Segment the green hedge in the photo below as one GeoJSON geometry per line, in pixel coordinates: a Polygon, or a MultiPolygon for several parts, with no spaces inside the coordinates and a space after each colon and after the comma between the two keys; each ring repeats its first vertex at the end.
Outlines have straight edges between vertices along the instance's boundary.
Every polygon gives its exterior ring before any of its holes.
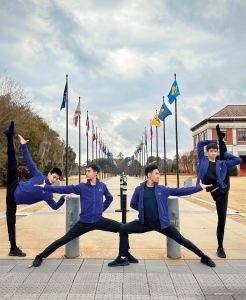
{"type": "Polygon", "coordinates": [[[234,167],[229,168],[229,175],[232,176],[237,176],[238,175],[238,171],[236,166],[232,166],[234,167]]]}

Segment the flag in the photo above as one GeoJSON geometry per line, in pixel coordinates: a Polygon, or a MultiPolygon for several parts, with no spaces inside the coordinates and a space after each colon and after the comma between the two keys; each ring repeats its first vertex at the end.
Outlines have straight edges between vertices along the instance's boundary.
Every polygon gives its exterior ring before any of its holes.
{"type": "Polygon", "coordinates": [[[151,124],[150,133],[150,139],[151,141],[153,137],[153,133],[152,126],[151,124]]]}
{"type": "Polygon", "coordinates": [[[93,122],[92,120],[92,141],[95,141],[96,140],[96,136],[93,122]]]}
{"type": "Polygon", "coordinates": [[[172,113],[168,108],[165,103],[163,103],[160,109],[158,117],[161,121],[165,121],[164,120],[167,116],[172,114],[172,113]]]}
{"type": "Polygon", "coordinates": [[[66,83],[64,90],[62,103],[60,109],[61,110],[63,108],[65,108],[66,104],[65,104],[67,100],[67,93],[68,89],[67,82],[66,83]]]}
{"type": "Polygon", "coordinates": [[[89,119],[88,114],[87,113],[86,126],[86,136],[88,136],[88,131],[90,130],[89,119]]]}
{"type": "Polygon", "coordinates": [[[172,104],[176,98],[176,97],[180,95],[179,89],[178,86],[176,79],[175,79],[171,87],[171,89],[168,95],[169,100],[168,100],[170,104],[172,104]]]}
{"type": "Polygon", "coordinates": [[[77,107],[74,114],[73,120],[73,124],[77,127],[78,121],[78,116],[81,115],[80,103],[78,103],[77,107]]]}
{"type": "Polygon", "coordinates": [[[159,120],[157,112],[152,120],[152,124],[159,128],[161,125],[160,121],[159,120]]]}
{"type": "Polygon", "coordinates": [[[102,149],[102,143],[103,142],[99,141],[99,148],[102,149]]]}

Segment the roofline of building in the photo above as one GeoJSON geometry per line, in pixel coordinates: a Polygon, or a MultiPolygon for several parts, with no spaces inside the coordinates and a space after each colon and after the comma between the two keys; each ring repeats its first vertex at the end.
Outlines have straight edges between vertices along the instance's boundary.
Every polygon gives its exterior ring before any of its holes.
{"type": "Polygon", "coordinates": [[[213,117],[207,118],[203,120],[202,121],[191,128],[190,129],[192,132],[203,125],[210,122],[213,123],[222,123],[234,121],[237,122],[241,121],[246,122],[246,117],[242,116],[238,116],[240,117],[213,117]]]}

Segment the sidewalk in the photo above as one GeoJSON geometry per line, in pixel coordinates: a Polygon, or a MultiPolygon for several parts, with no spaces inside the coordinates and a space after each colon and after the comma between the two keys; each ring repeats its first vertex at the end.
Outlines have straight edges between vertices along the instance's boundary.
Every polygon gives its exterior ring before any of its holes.
{"type": "MultiPolygon", "coordinates": [[[[36,269],[27,267],[32,261],[36,255],[52,242],[65,234],[66,204],[57,211],[51,210],[48,206],[40,211],[26,215],[17,221],[17,242],[28,255],[24,259],[8,257],[9,247],[6,226],[1,226],[0,247],[0,299],[161,299],[246,299],[246,226],[229,219],[227,220],[224,245],[227,256],[227,260],[219,259],[216,255],[217,244],[215,235],[217,220],[217,214],[188,201],[181,197],[179,202],[181,234],[189,239],[214,260],[217,266],[216,268],[210,268],[200,263],[197,256],[184,248],[181,248],[182,258],[177,260],[166,259],[166,237],[154,232],[130,236],[130,245],[132,254],[140,260],[139,264],[123,267],[109,268],[106,263],[116,258],[118,251],[118,234],[95,231],[86,234],[80,237],[80,249],[81,257],[76,259],[63,259],[62,256],[65,252],[65,246],[59,249],[43,262],[42,266],[36,269]]],[[[105,217],[121,221],[121,214],[114,211],[120,207],[119,194],[119,176],[104,181],[115,198],[113,202],[104,214],[105,217]]],[[[137,213],[130,209],[129,202],[134,189],[140,182],[138,178],[128,177],[128,205],[130,210],[127,214],[127,222],[137,219],[137,213]]]]}

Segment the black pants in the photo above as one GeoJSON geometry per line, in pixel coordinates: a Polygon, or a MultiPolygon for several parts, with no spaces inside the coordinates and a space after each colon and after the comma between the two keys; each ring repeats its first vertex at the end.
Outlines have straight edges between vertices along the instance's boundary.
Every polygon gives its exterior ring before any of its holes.
{"type": "MultiPolygon", "coordinates": [[[[226,145],[223,140],[221,140],[223,141],[219,140],[219,155],[220,153],[219,159],[222,160],[227,160],[224,157],[224,153],[227,152],[227,148],[226,145]]],[[[224,180],[224,182],[227,186],[227,190],[229,191],[230,187],[229,172],[229,170],[227,170],[227,172],[226,176],[224,180]]]]}
{"type": "Polygon", "coordinates": [[[8,165],[7,180],[7,184],[6,205],[6,213],[7,225],[9,237],[9,241],[14,242],[16,241],[16,231],[15,227],[16,221],[16,203],[14,197],[14,191],[19,182],[19,176],[17,168],[17,164],[14,147],[13,140],[13,136],[11,135],[12,136],[7,136],[7,146],[8,162],[7,167],[8,165]]]}
{"type": "MultiPolygon", "coordinates": [[[[224,182],[227,186],[227,188],[223,189],[219,189],[211,193],[212,197],[214,200],[216,204],[216,208],[218,219],[217,228],[217,232],[216,232],[218,244],[219,247],[223,247],[224,232],[225,228],[226,220],[226,216],[228,204],[228,195],[230,187],[229,169],[227,172],[224,182]]],[[[219,139],[219,152],[220,156],[219,159],[221,160],[225,160],[224,155],[225,152],[227,152],[227,148],[226,145],[223,140],[219,139]]]]}
{"type": "Polygon", "coordinates": [[[218,245],[219,247],[223,247],[224,232],[226,221],[226,217],[228,202],[228,190],[226,189],[219,189],[211,193],[211,194],[216,204],[217,216],[218,216],[217,233],[217,237],[218,245]]]}
{"type": "MultiPolygon", "coordinates": [[[[85,223],[78,221],[65,235],[48,246],[43,252],[39,254],[41,257],[45,258],[47,257],[57,249],[72,240],[88,232],[95,230],[99,230],[111,232],[119,232],[119,230],[122,225],[122,223],[117,222],[117,221],[102,217],[101,217],[99,221],[96,223],[85,223]]],[[[128,239],[127,238],[126,244],[126,248],[129,249],[128,239]]]]}
{"type": "Polygon", "coordinates": [[[161,226],[159,221],[153,223],[143,224],[142,224],[138,221],[133,221],[128,223],[121,226],[120,229],[120,244],[119,255],[124,257],[125,256],[126,256],[128,241],[128,235],[132,233],[143,233],[151,231],[156,231],[170,238],[171,238],[181,245],[185,247],[196,254],[200,257],[201,257],[205,254],[191,242],[183,237],[176,228],[172,225],[164,229],[161,229],[161,226]]]}

